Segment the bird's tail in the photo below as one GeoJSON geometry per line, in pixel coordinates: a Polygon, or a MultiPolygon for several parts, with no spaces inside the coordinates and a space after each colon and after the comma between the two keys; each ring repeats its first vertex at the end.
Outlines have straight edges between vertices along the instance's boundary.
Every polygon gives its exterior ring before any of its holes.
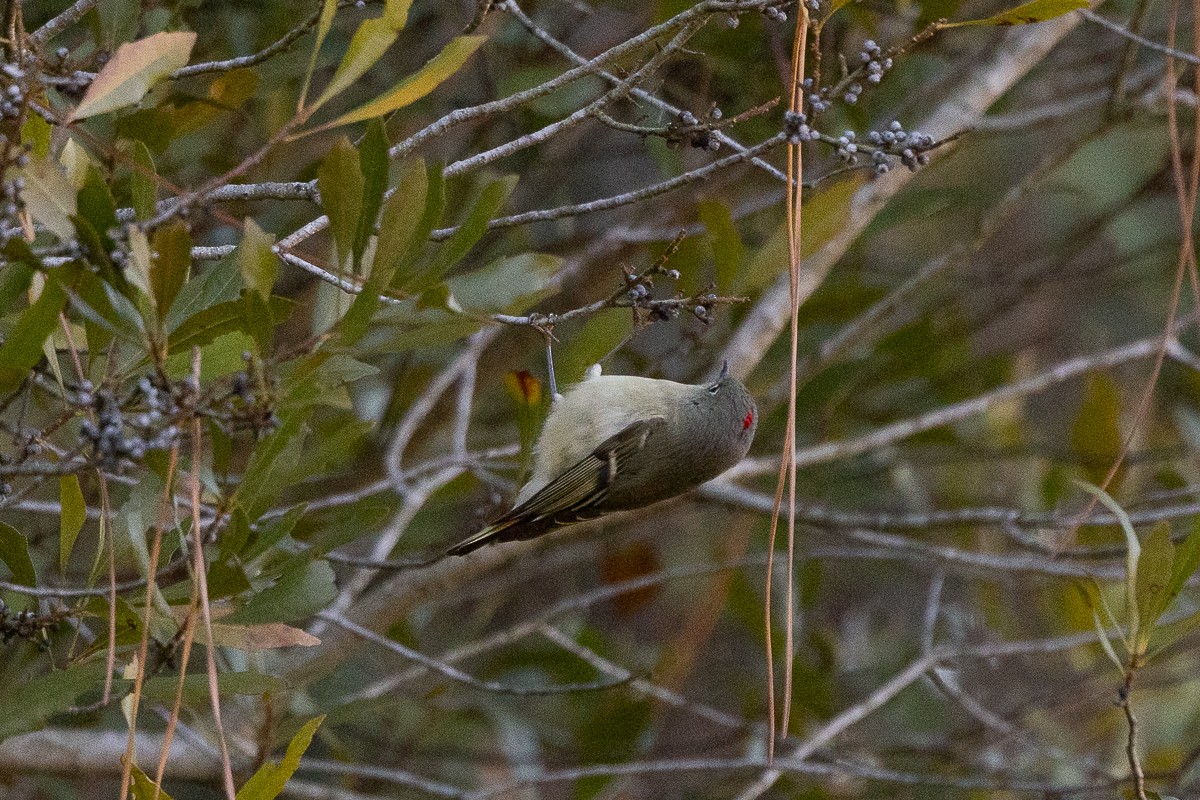
{"type": "Polygon", "coordinates": [[[519,518],[511,516],[506,516],[492,524],[486,526],[478,532],[449,548],[445,552],[445,556],[462,556],[488,544],[494,541],[507,541],[518,537],[504,534],[520,522],[519,518]]]}

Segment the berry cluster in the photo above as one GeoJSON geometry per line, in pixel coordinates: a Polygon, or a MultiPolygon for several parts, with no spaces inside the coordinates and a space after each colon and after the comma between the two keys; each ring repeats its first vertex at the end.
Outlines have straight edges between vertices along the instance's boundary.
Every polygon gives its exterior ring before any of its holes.
{"type": "Polygon", "coordinates": [[[863,43],[863,49],[860,53],[860,59],[864,65],[867,73],[866,80],[870,83],[876,85],[880,83],[884,74],[892,69],[893,65],[892,58],[884,56],[882,49],[874,40],[868,39],[863,43]]]}
{"type": "Polygon", "coordinates": [[[111,391],[103,388],[95,392],[90,381],[83,381],[78,397],[79,404],[91,407],[95,414],[95,421],[86,418],[81,424],[80,433],[91,444],[94,457],[105,469],[117,467],[123,458],[135,461],[141,460],[148,450],[165,450],[173,446],[180,436],[180,430],[172,421],[179,411],[171,389],[156,385],[152,376],[140,378],[136,390],[123,405],[111,391]],[[131,406],[128,415],[122,405],[131,406]]]}
{"type": "Polygon", "coordinates": [[[707,324],[713,320],[712,313],[714,306],[722,302],[728,302],[728,298],[721,298],[714,293],[715,284],[708,285],[700,293],[686,298],[683,293],[676,291],[669,297],[655,298],[650,290],[654,287],[654,276],[661,275],[672,281],[680,280],[679,270],[665,267],[665,258],[639,275],[626,268],[624,278],[627,285],[623,293],[629,298],[629,303],[617,303],[632,307],[640,320],[639,325],[646,320],[655,321],[665,321],[678,318],[683,308],[688,308],[696,318],[707,324]]]}
{"type": "Polygon", "coordinates": [[[852,130],[846,130],[835,142],[836,150],[837,154],[842,161],[850,165],[858,164],[858,145],[856,141],[856,133],[852,130]]]}
{"type": "Polygon", "coordinates": [[[820,132],[808,124],[808,118],[806,114],[789,111],[784,112],[784,132],[788,137],[788,141],[792,144],[799,144],[806,141],[816,141],[820,139],[820,132]]]}
{"type": "Polygon", "coordinates": [[[668,126],[666,139],[669,146],[677,146],[684,144],[694,148],[710,151],[717,151],[720,147],[720,141],[714,134],[714,128],[724,115],[714,104],[703,121],[690,111],[684,110],[678,115],[678,122],[668,126]]]}
{"type": "Polygon", "coordinates": [[[7,119],[18,119],[24,113],[25,92],[21,82],[26,76],[25,70],[15,64],[5,63],[0,66],[0,73],[3,77],[2,82],[6,84],[0,102],[0,117],[7,119]]]}
{"type": "MultiPolygon", "coordinates": [[[[4,181],[2,186],[3,204],[1,209],[4,220],[11,222],[15,225],[18,217],[23,207],[22,193],[25,188],[25,180],[20,177],[4,181]]],[[[22,156],[26,161],[28,156],[22,156]]]]}
{"type": "Polygon", "coordinates": [[[0,228],[4,229],[6,238],[21,227],[20,215],[24,206],[22,199],[25,183],[22,178],[8,178],[7,171],[13,167],[26,167],[29,162],[29,145],[20,143],[19,129],[25,112],[25,90],[26,70],[13,63],[0,63],[0,119],[3,129],[0,133],[0,169],[4,174],[4,179],[0,185],[0,192],[4,196],[0,202],[0,228]]]}
{"type": "Polygon", "coordinates": [[[262,380],[256,378],[255,363],[250,352],[243,352],[242,359],[247,365],[245,371],[234,374],[229,395],[224,400],[223,410],[230,422],[239,422],[246,425],[257,433],[268,432],[278,427],[281,422],[273,409],[273,399],[270,391],[262,380]]]}
{"type": "MultiPolygon", "coordinates": [[[[890,155],[898,155],[905,166],[914,171],[929,163],[928,152],[938,145],[932,136],[915,131],[907,132],[899,121],[892,121],[887,129],[880,131],[869,131],[868,140],[881,149],[875,153],[884,152],[890,155]]],[[[888,171],[887,164],[876,158],[877,172],[882,174],[888,171]]]]}
{"type": "Polygon", "coordinates": [[[813,79],[810,77],[804,79],[802,84],[805,95],[805,101],[808,105],[810,110],[814,115],[822,113],[828,110],[831,106],[831,95],[833,90],[829,87],[816,87],[813,79]]]}
{"type": "Polygon", "coordinates": [[[712,322],[712,312],[714,303],[717,299],[717,295],[711,291],[711,285],[709,291],[701,295],[697,298],[700,302],[691,310],[695,317],[707,325],[712,322]]]}
{"type": "Polygon", "coordinates": [[[44,615],[29,611],[12,612],[0,598],[0,643],[7,644],[14,639],[21,639],[32,642],[42,651],[48,648],[47,634],[56,630],[60,622],[60,614],[54,613],[44,615]]]}
{"type": "Polygon", "coordinates": [[[859,143],[855,131],[847,130],[837,138],[823,137],[818,130],[808,124],[807,115],[788,111],[784,117],[784,131],[790,143],[797,144],[807,141],[824,141],[833,145],[839,158],[848,166],[857,166],[862,152],[870,153],[876,174],[883,175],[891,170],[894,159],[898,157],[903,165],[914,171],[930,162],[929,152],[939,144],[933,137],[916,131],[906,132],[899,121],[892,121],[887,129],[867,132],[867,144],[859,143]]]}

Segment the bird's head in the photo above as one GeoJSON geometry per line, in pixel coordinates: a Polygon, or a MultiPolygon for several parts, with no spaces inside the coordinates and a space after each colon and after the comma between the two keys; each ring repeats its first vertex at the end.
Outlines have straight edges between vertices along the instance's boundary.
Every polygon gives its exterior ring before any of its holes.
{"type": "Polygon", "coordinates": [[[743,454],[747,451],[757,429],[758,413],[754,400],[744,385],[729,373],[728,365],[726,361],[716,381],[703,386],[707,405],[713,418],[721,421],[721,426],[728,426],[728,431],[734,434],[743,454]]]}

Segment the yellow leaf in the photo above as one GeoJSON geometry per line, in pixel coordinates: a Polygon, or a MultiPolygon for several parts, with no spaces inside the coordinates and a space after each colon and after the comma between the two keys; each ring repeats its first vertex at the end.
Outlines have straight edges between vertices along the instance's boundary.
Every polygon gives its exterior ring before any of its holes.
{"type": "Polygon", "coordinates": [[[942,23],[939,28],[950,28],[964,26],[1004,26],[1030,24],[1045,21],[1082,8],[1087,8],[1090,4],[1085,0],[1032,0],[1021,5],[985,18],[956,22],[942,23]]]}
{"type": "Polygon", "coordinates": [[[362,22],[353,37],[342,60],[330,82],[311,108],[316,109],[349,86],[375,64],[397,38],[397,33],[384,18],[376,18],[362,22]]]}
{"type": "Polygon", "coordinates": [[[196,40],[195,32],[162,32],[140,40],[122,44],[90,85],[83,99],[67,121],[70,122],[132,105],[140,101],[152,85],[187,63],[196,40]]]}
{"type": "Polygon", "coordinates": [[[402,81],[390,91],[334,120],[307,132],[311,133],[382,116],[419,100],[456,72],[484,41],[484,36],[460,36],[450,41],[440,53],[428,62],[417,72],[402,81]]]}
{"type": "Polygon", "coordinates": [[[70,219],[76,212],[76,189],[55,163],[47,159],[34,159],[18,173],[24,178],[26,185],[22,198],[31,215],[59,238],[65,240],[74,238],[75,232],[70,219]]]}

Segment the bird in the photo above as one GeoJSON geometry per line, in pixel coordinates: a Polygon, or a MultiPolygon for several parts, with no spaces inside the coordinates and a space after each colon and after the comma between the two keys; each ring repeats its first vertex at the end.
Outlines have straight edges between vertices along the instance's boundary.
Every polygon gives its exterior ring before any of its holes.
{"type": "Polygon", "coordinates": [[[618,511],[639,508],[682,494],[737,464],[749,450],[757,427],[759,413],[747,387],[729,374],[727,362],[714,382],[696,385],[646,377],[596,374],[569,388],[553,405],[535,447],[535,460],[530,478],[517,495],[511,509],[479,531],[444,551],[446,556],[462,556],[488,544],[530,539],[568,525],[618,511]]]}

